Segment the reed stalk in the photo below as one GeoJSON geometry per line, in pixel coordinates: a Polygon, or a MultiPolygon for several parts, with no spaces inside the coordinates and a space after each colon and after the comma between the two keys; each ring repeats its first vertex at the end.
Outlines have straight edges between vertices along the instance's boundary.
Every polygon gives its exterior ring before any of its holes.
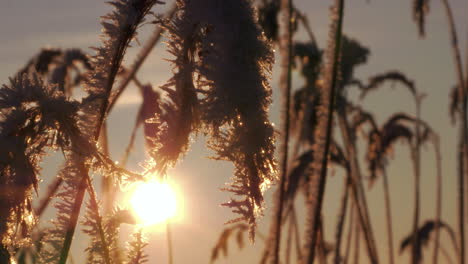
{"type": "MultiPolygon", "coordinates": [[[[364,237],[368,253],[368,256],[371,263],[378,263],[378,258],[376,250],[376,246],[368,211],[368,208],[364,191],[362,184],[362,179],[356,154],[356,149],[354,140],[352,140],[349,125],[344,112],[338,113],[338,121],[343,139],[344,145],[346,149],[348,157],[350,161],[351,175],[351,185],[353,198],[359,220],[358,224],[361,224],[361,231],[364,237]]],[[[344,107],[342,111],[347,107],[344,107]]]]}
{"type": "Polygon", "coordinates": [[[420,148],[421,144],[420,131],[420,123],[421,101],[422,97],[418,94],[415,95],[416,113],[416,121],[415,125],[416,137],[415,145],[411,144],[411,157],[413,164],[414,175],[415,179],[414,186],[414,208],[413,225],[412,248],[412,253],[411,258],[413,264],[416,264],[420,262],[422,257],[418,232],[419,225],[420,207],[420,173],[421,169],[420,148]]]}
{"type": "Polygon", "coordinates": [[[81,175],[85,175],[81,179],[80,183],[78,187],[78,191],[75,199],[70,220],[67,231],[65,235],[64,243],[62,248],[60,252],[59,264],[66,264],[72,240],[78,220],[79,214],[84,197],[85,192],[87,185],[87,178],[88,172],[86,167],[85,169],[84,161],[80,160],[77,164],[81,175]]]}
{"type": "MultiPolygon", "coordinates": [[[[128,23],[124,25],[123,32],[119,32],[120,36],[116,36],[114,32],[108,35],[109,41],[113,41],[115,45],[111,46],[106,42],[107,46],[103,47],[101,51],[112,48],[112,56],[109,60],[108,64],[101,70],[106,71],[104,87],[91,87],[95,89],[103,88],[103,101],[100,105],[97,114],[96,123],[92,132],[94,141],[98,141],[100,136],[102,127],[108,113],[108,107],[110,102],[111,92],[127,48],[135,33],[138,25],[155,2],[149,3],[139,2],[141,10],[135,10],[136,19],[135,23],[128,23]]],[[[65,264],[67,260],[80,212],[86,189],[91,187],[91,192],[93,192],[88,169],[82,156],[77,163],[80,173],[81,179],[74,201],[73,209],[71,214],[70,219],[65,236],[63,246],[60,252],[60,257],[59,264],[65,264]]],[[[98,224],[99,233],[104,234],[100,220],[100,215],[97,220],[98,224]]],[[[101,238],[102,247],[109,248],[104,238],[101,238]]],[[[113,16],[124,16],[129,14],[119,14],[114,11],[113,16]]],[[[110,260],[105,254],[105,264],[110,264],[110,260]]],[[[93,200],[93,195],[91,195],[92,202],[97,204],[97,201],[93,200]]],[[[117,22],[123,22],[117,18],[117,22]]],[[[99,69],[93,69],[97,71],[99,69]]]]}
{"type": "Polygon", "coordinates": [[[448,0],[442,0],[443,5],[447,16],[450,33],[450,40],[458,82],[459,96],[461,99],[461,103],[459,106],[460,122],[459,143],[461,155],[458,155],[461,160],[459,163],[458,184],[458,225],[460,237],[460,254],[459,258],[461,264],[465,264],[465,238],[466,240],[465,231],[465,226],[464,213],[465,207],[465,186],[464,179],[468,174],[468,127],[467,120],[468,116],[466,106],[467,108],[467,100],[468,86],[465,82],[465,76],[463,74],[462,62],[458,42],[457,32],[452,11],[448,0]]]}
{"type": "Polygon", "coordinates": [[[335,99],[337,92],[339,65],[339,61],[342,38],[342,30],[344,11],[344,0],[335,0],[334,9],[332,16],[331,41],[329,49],[334,48],[328,51],[329,64],[325,71],[330,71],[325,73],[327,87],[323,87],[322,100],[326,100],[323,106],[326,106],[325,121],[325,127],[318,126],[319,130],[325,128],[325,131],[319,133],[325,133],[324,145],[319,147],[324,149],[319,153],[323,155],[320,161],[320,170],[319,174],[313,176],[318,176],[318,182],[311,180],[309,184],[310,194],[314,197],[308,197],[309,202],[308,223],[306,230],[306,242],[304,248],[304,258],[303,263],[312,264],[314,260],[317,237],[326,183],[328,156],[331,143],[333,118],[335,106],[335,99]]]}
{"type": "Polygon", "coordinates": [[[360,258],[360,247],[362,232],[362,225],[360,224],[360,220],[358,219],[358,215],[356,215],[356,223],[355,234],[354,255],[354,259],[353,263],[356,264],[360,264],[359,260],[360,258]]]}
{"type": "MultiPolygon", "coordinates": [[[[126,72],[123,79],[115,90],[117,90],[110,103],[107,111],[110,113],[118,99],[125,90],[129,83],[135,78],[136,74],[139,70],[145,61],[148,56],[159,42],[164,32],[164,28],[157,25],[156,27],[150,38],[149,38],[140,51],[137,56],[136,59],[132,65],[126,72]]],[[[167,12],[165,15],[165,19],[171,19],[174,15],[177,10],[177,6],[173,5],[167,12]]]]}
{"type": "Polygon", "coordinates": [[[395,263],[394,250],[393,233],[391,208],[390,191],[388,179],[388,176],[386,172],[385,167],[382,172],[383,174],[383,181],[384,193],[385,207],[386,213],[387,229],[388,249],[389,259],[389,263],[391,264],[395,263]]]}
{"type": "Polygon", "coordinates": [[[166,221],[166,236],[168,251],[168,264],[173,264],[173,247],[172,238],[171,229],[169,221],[166,221]]]}
{"type": "Polygon", "coordinates": [[[280,162],[281,169],[278,189],[276,194],[277,198],[275,205],[273,227],[273,246],[270,253],[272,257],[272,264],[279,264],[279,256],[281,241],[281,231],[284,202],[284,196],[286,181],[288,170],[288,163],[290,119],[289,113],[291,97],[291,76],[292,54],[292,0],[281,0],[281,12],[283,16],[283,20],[281,24],[282,28],[282,35],[280,39],[281,65],[280,88],[281,86],[281,108],[282,132],[283,134],[280,155],[281,155],[280,162]]]}
{"type": "Polygon", "coordinates": [[[348,222],[348,229],[346,241],[346,245],[344,257],[343,264],[347,264],[349,259],[350,259],[351,253],[351,247],[353,235],[353,231],[355,226],[354,224],[355,214],[355,207],[351,200],[351,207],[349,208],[350,214],[349,212],[350,216],[348,222]]]}
{"type": "Polygon", "coordinates": [[[350,178],[349,172],[347,172],[345,182],[343,188],[344,189],[343,194],[341,200],[341,207],[339,211],[338,217],[338,221],[337,226],[335,238],[336,239],[335,246],[335,255],[334,262],[335,264],[339,264],[342,262],[341,251],[341,244],[343,233],[344,224],[346,219],[346,214],[348,206],[348,202],[350,183],[351,179],[350,178]]]}
{"type": "MultiPolygon", "coordinates": [[[[436,171],[437,175],[436,184],[436,223],[441,223],[442,203],[442,184],[443,186],[442,177],[441,159],[442,160],[440,149],[440,143],[438,135],[434,135],[434,145],[436,160],[436,171]]],[[[433,258],[433,263],[436,264],[438,263],[438,255],[440,244],[440,228],[436,228],[435,231],[434,243],[433,258]]]]}

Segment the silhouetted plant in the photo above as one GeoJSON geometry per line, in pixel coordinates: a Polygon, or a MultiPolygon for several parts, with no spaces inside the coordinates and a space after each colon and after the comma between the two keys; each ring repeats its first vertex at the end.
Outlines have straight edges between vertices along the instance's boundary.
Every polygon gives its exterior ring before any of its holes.
{"type": "Polygon", "coordinates": [[[239,248],[242,249],[244,246],[244,232],[248,231],[249,227],[248,225],[242,223],[238,223],[224,229],[220,235],[218,241],[212,250],[212,252],[210,261],[212,262],[216,261],[219,257],[221,252],[225,258],[228,254],[228,241],[231,236],[235,236],[235,240],[239,248]]]}
{"type": "Polygon", "coordinates": [[[231,186],[225,189],[241,197],[241,201],[234,199],[224,205],[232,208],[240,217],[234,221],[247,221],[251,227],[251,239],[254,239],[255,216],[259,214],[263,205],[263,191],[274,178],[275,164],[273,156],[273,128],[267,118],[267,108],[270,102],[271,91],[267,81],[273,60],[271,50],[254,19],[252,8],[249,1],[244,1],[239,4],[224,3],[217,7],[217,0],[208,0],[202,4],[189,1],[179,1],[179,9],[172,23],[167,26],[170,34],[169,51],[176,57],[173,62],[175,68],[175,75],[163,88],[168,94],[169,99],[161,104],[162,114],[156,117],[161,130],[154,137],[155,143],[162,146],[152,152],[159,170],[164,173],[167,166],[172,166],[188,147],[188,138],[191,133],[203,128],[210,136],[209,145],[217,154],[216,159],[232,161],[236,167],[235,177],[231,186]],[[218,8],[218,12],[211,12],[210,8],[218,8]],[[229,38],[224,32],[232,32],[229,38]],[[243,23],[236,23],[239,18],[243,23]]]}
{"type": "Polygon", "coordinates": [[[319,115],[317,126],[315,133],[316,137],[313,149],[314,151],[314,163],[310,168],[312,172],[314,180],[310,181],[308,185],[309,190],[306,204],[308,213],[307,217],[306,234],[303,257],[305,263],[313,263],[315,255],[316,242],[326,181],[328,155],[331,141],[333,116],[335,105],[335,96],[337,95],[338,75],[340,66],[339,61],[342,42],[342,31],[344,8],[344,1],[337,0],[331,11],[332,20],[330,28],[330,35],[329,44],[325,52],[326,60],[323,70],[322,75],[324,85],[320,91],[320,103],[318,111],[319,115]]]}
{"type": "MultiPolygon", "coordinates": [[[[467,121],[468,117],[467,110],[467,90],[468,83],[466,74],[463,71],[462,63],[455,21],[453,13],[450,4],[448,0],[441,0],[446,14],[450,36],[449,37],[454,61],[454,65],[457,78],[458,96],[454,97],[452,92],[452,98],[455,98],[459,100],[452,100],[451,113],[453,119],[453,114],[454,102],[458,101],[459,115],[459,140],[457,153],[459,167],[458,172],[458,221],[460,237],[460,245],[461,249],[460,254],[460,262],[464,264],[466,260],[465,247],[465,224],[466,220],[465,211],[466,213],[465,196],[465,185],[468,180],[468,126],[467,121]]],[[[429,0],[415,0],[414,5],[414,9],[416,13],[422,33],[420,35],[424,36],[424,17],[429,9],[429,0]]]]}
{"type": "Polygon", "coordinates": [[[425,18],[429,11],[429,0],[413,0],[413,18],[416,23],[417,23],[420,37],[424,37],[425,35],[425,18]]]}
{"type": "Polygon", "coordinates": [[[361,230],[364,236],[369,258],[372,263],[376,263],[378,259],[377,251],[369,214],[369,211],[363,185],[363,178],[359,166],[357,158],[356,139],[356,131],[353,131],[347,114],[353,109],[353,105],[347,100],[348,88],[356,83],[353,75],[355,67],[366,62],[370,51],[355,40],[345,38],[343,45],[343,55],[341,69],[343,78],[339,86],[337,114],[338,123],[343,140],[348,159],[350,163],[352,197],[358,213],[359,224],[361,224],[361,230]]]}
{"type": "MultiPolygon", "coordinates": [[[[442,174],[439,136],[421,119],[421,102],[424,95],[416,90],[414,82],[397,69],[371,77],[367,83],[357,79],[354,73],[357,67],[367,62],[371,50],[359,42],[342,34],[344,1],[336,0],[332,7],[329,41],[324,50],[320,49],[305,14],[296,9],[290,0],[261,0],[256,11],[251,0],[230,1],[216,0],[180,0],[162,17],[151,12],[158,0],[116,0],[109,2],[115,9],[103,18],[102,42],[91,57],[77,49],[46,48],[31,59],[0,91],[0,263],[66,263],[70,258],[70,248],[78,223],[91,241],[85,249],[88,263],[135,264],[149,262],[144,250],[148,243],[141,228],[137,226],[125,249],[118,243],[121,224],[135,225],[137,221],[127,209],[114,208],[114,195],[109,189],[148,179],[155,171],[165,180],[167,170],[177,164],[189,150],[191,141],[201,133],[208,138],[207,146],[215,152],[214,159],[232,161],[235,170],[230,185],[225,189],[234,195],[225,205],[240,216],[228,222],[212,251],[211,262],[227,255],[228,242],[233,236],[241,249],[246,235],[253,241],[256,231],[257,217],[263,214],[265,190],[276,180],[279,184],[274,199],[273,220],[266,240],[261,262],[284,263],[291,263],[293,243],[298,263],[326,263],[333,251],[335,263],[359,262],[362,239],[371,263],[379,263],[376,238],[373,231],[364,183],[372,185],[379,176],[383,176],[390,263],[394,263],[390,192],[386,169],[392,147],[400,138],[410,145],[415,179],[415,205],[412,232],[403,239],[400,252],[411,246],[413,264],[422,261],[422,249],[434,233],[434,264],[438,261],[439,251],[449,259],[451,255],[441,246],[439,231],[446,230],[460,263],[464,263],[464,180],[468,173],[468,144],[466,78],[463,74],[453,16],[447,0],[443,0],[449,23],[458,81],[450,105],[450,114],[460,125],[458,188],[459,231],[457,235],[442,219],[442,174]],[[131,81],[138,87],[142,99],[128,144],[119,165],[109,157],[106,126],[106,119],[131,81]],[[387,82],[397,82],[410,92],[416,103],[416,117],[400,113],[393,115],[380,127],[372,114],[350,100],[353,86],[361,88],[361,99],[387,82]],[[421,145],[430,141],[435,148],[437,169],[436,210],[434,220],[419,225],[421,145]],[[172,77],[157,90],[151,84],[139,82],[137,72],[164,33],[167,38],[167,50],[172,56],[172,77]],[[324,224],[330,222],[322,215],[328,168],[333,165],[343,168],[344,178],[333,244],[327,242],[324,224]],[[269,81],[274,61],[273,48],[276,44],[281,56],[281,122],[280,171],[277,176],[274,148],[275,130],[268,118],[268,108],[272,100],[269,81]],[[45,198],[36,208],[32,208],[32,195],[38,192],[38,182],[42,180],[39,165],[48,152],[61,150],[65,162],[50,185],[45,198]],[[154,31],[128,69],[124,70],[122,63],[127,49],[148,16],[154,16],[154,31]],[[143,175],[124,169],[134,144],[139,126],[143,128],[144,140],[150,159],[144,163],[143,175]],[[54,195],[57,214],[52,227],[33,229],[54,195]],[[371,177],[366,178],[360,167],[358,147],[360,131],[367,132],[367,160],[371,177]],[[306,222],[303,234],[299,232],[296,203],[299,191],[305,195],[306,222]],[[305,84],[292,92],[292,70],[297,70],[305,84]],[[93,175],[103,176],[101,198],[94,189],[93,175]],[[293,42],[293,34],[303,29],[309,38],[308,42],[293,42]],[[74,87],[85,90],[82,99],[71,99],[74,87]],[[344,255],[342,251],[346,223],[348,227],[344,255]],[[86,207],[83,218],[79,217],[83,201],[86,207]],[[332,132],[335,118],[339,133],[332,132]],[[282,241],[286,242],[284,255],[280,246],[282,241]],[[280,12],[285,15],[283,20],[277,19],[280,12]],[[289,223],[287,231],[281,228],[289,223]]],[[[425,35],[425,19],[429,10],[429,0],[413,0],[413,16],[421,36],[425,35]]],[[[169,264],[173,259],[169,225],[167,225],[169,264]]]]}
{"type": "MultiPolygon", "coordinates": [[[[11,150],[2,151],[2,179],[9,190],[14,190],[22,197],[17,197],[7,193],[2,201],[9,204],[2,207],[2,252],[2,259],[10,263],[10,253],[15,251],[19,244],[12,236],[19,227],[27,239],[28,230],[35,220],[32,214],[30,193],[37,185],[37,167],[47,148],[62,148],[68,161],[60,175],[63,185],[58,194],[57,210],[59,216],[54,228],[48,230],[41,251],[41,262],[66,262],[85,191],[91,193],[85,223],[88,228],[86,232],[91,238],[88,260],[94,263],[121,263],[116,237],[119,225],[111,218],[101,216],[99,202],[94,191],[89,174],[90,170],[104,173],[116,183],[144,178],[115,166],[113,162],[95,147],[109,108],[115,101],[111,93],[126,50],[138,27],[156,1],[152,0],[117,0],[110,3],[116,10],[103,18],[103,44],[90,59],[78,50],[45,50],[25,67],[11,85],[1,88],[2,142],[11,142],[11,150]],[[63,93],[70,94],[68,87],[78,84],[81,79],[85,79],[86,95],[81,102],[69,100],[63,93]],[[82,62],[88,72],[75,81],[68,81],[68,70],[74,68],[75,61],[82,62]],[[45,85],[37,74],[36,68],[50,83],[45,85]],[[5,173],[12,176],[8,180],[5,173]],[[16,191],[16,187],[21,187],[21,191],[16,191]]],[[[262,192],[272,180],[275,167],[273,156],[273,129],[267,118],[270,91],[268,85],[268,77],[272,61],[270,47],[263,37],[256,24],[250,2],[245,1],[240,5],[224,5],[225,10],[233,11],[234,6],[238,13],[230,19],[244,18],[240,28],[234,23],[222,24],[219,16],[204,17],[210,9],[200,10],[194,4],[187,9],[185,1],[179,1],[179,10],[173,24],[166,24],[172,34],[169,45],[176,51],[179,46],[184,50],[181,59],[175,59],[176,77],[163,88],[170,96],[169,101],[159,102],[157,94],[149,88],[143,88],[144,101],[137,125],[148,119],[154,119],[155,123],[145,123],[145,134],[154,138],[146,143],[151,147],[157,146],[168,158],[158,154],[156,167],[164,172],[166,166],[174,163],[186,148],[188,135],[195,129],[201,128],[197,120],[203,121],[203,128],[213,136],[210,145],[218,152],[218,158],[233,161],[237,168],[237,179],[229,189],[238,195],[246,195],[244,201],[233,200],[225,205],[235,208],[250,225],[252,239],[254,233],[255,217],[262,209],[262,192]],[[246,45],[232,44],[222,33],[234,31],[240,34],[251,33],[246,45]],[[182,137],[162,137],[168,128],[173,129],[173,123],[188,129],[176,130],[182,137]],[[237,95],[237,87],[244,87],[249,95],[249,102],[237,95]],[[237,83],[230,82],[228,76],[242,76],[237,83]],[[232,54],[226,65],[225,57],[219,54],[232,54]],[[187,40],[180,34],[188,34],[195,38],[187,40]],[[190,32],[176,31],[183,27],[189,28],[190,32]],[[200,22],[202,27],[191,29],[194,24],[200,22]],[[164,151],[174,145],[174,151],[164,151]],[[191,12],[196,16],[183,17],[191,12]],[[200,51],[195,59],[194,50],[200,51]],[[257,124],[259,116],[263,121],[257,124]],[[195,81],[193,74],[199,75],[195,81]]],[[[140,252],[144,244],[139,232],[128,259],[133,263],[142,263],[145,259],[140,252]]],[[[215,6],[210,4],[204,7],[211,8],[215,6]]]]}
{"type": "MultiPolygon", "coordinates": [[[[449,235],[452,241],[456,254],[459,254],[459,250],[456,242],[455,233],[451,227],[442,221],[438,222],[429,220],[419,227],[417,234],[419,242],[420,240],[418,251],[418,257],[420,261],[423,257],[422,252],[423,252],[422,247],[427,245],[433,232],[438,229],[444,229],[449,235]]],[[[406,249],[412,244],[412,240],[413,232],[407,236],[401,241],[400,248],[400,253],[406,249]]]]}

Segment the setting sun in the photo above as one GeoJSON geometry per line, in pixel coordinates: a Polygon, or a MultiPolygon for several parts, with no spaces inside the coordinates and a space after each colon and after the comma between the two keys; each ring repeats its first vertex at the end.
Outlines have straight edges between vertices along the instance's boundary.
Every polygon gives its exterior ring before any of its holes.
{"type": "Polygon", "coordinates": [[[152,225],[160,223],[176,216],[177,210],[177,202],[176,195],[172,187],[166,182],[152,181],[148,182],[143,182],[136,185],[129,202],[139,222],[145,225],[152,225]]]}

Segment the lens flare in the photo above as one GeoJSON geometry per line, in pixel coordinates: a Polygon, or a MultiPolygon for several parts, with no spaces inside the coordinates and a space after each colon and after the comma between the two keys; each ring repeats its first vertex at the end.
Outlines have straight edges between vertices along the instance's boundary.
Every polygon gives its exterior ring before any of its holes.
{"type": "Polygon", "coordinates": [[[176,195],[172,187],[167,182],[151,181],[149,182],[143,182],[136,185],[130,199],[130,203],[138,221],[147,226],[157,224],[168,220],[177,215],[177,202],[176,195]]]}

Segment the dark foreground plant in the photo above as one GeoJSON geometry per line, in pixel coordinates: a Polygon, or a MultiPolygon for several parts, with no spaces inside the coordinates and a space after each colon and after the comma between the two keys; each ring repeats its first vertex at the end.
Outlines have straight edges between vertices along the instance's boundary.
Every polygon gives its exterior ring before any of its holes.
{"type": "MultiPolygon", "coordinates": [[[[125,83],[117,90],[113,88],[130,41],[136,36],[136,31],[157,1],[153,0],[117,0],[109,3],[115,8],[113,12],[103,17],[102,45],[95,49],[95,55],[89,58],[76,50],[44,50],[37,59],[31,61],[11,82],[0,89],[0,137],[2,146],[0,187],[2,191],[0,219],[1,263],[10,263],[16,254],[29,240],[30,232],[36,221],[32,208],[31,195],[39,180],[39,164],[49,149],[61,149],[66,161],[51,192],[58,192],[56,205],[58,216],[53,228],[48,229],[41,245],[40,258],[34,258],[41,263],[66,263],[86,192],[90,195],[83,221],[84,231],[92,240],[87,250],[89,263],[143,263],[146,258],[142,250],[146,244],[140,230],[135,233],[135,242],[131,242],[127,260],[123,256],[117,240],[120,224],[134,224],[125,211],[118,210],[106,215],[101,214],[99,197],[94,190],[91,174],[106,175],[108,185],[126,184],[149,177],[129,172],[116,166],[97,146],[101,129],[117,97],[124,89],[125,83]],[[69,100],[70,87],[78,85],[83,80],[86,94],[80,101],[69,100]],[[83,62],[87,72],[72,74],[70,69],[76,69],[75,61],[83,62]],[[74,82],[69,76],[81,77],[74,82]]],[[[174,76],[162,89],[166,92],[163,99],[151,89],[142,87],[142,94],[145,98],[139,122],[152,119],[153,123],[145,123],[145,132],[153,161],[148,163],[145,174],[158,170],[164,177],[166,168],[173,165],[187,151],[189,135],[200,130],[210,136],[209,146],[217,152],[217,158],[232,161],[236,168],[235,178],[229,190],[242,199],[234,199],[225,204],[242,216],[236,220],[249,223],[250,237],[254,238],[255,218],[261,213],[263,205],[263,192],[274,178],[275,169],[273,128],[268,119],[267,111],[271,95],[268,80],[273,61],[271,48],[259,28],[250,1],[246,0],[236,4],[213,0],[207,0],[202,6],[188,1],[180,1],[174,18],[163,23],[169,34],[169,50],[174,56],[174,76]],[[231,38],[226,38],[224,32],[232,32],[231,38]],[[232,23],[224,23],[227,18],[232,23]]],[[[133,79],[138,67],[134,67],[128,76],[133,79]]],[[[144,52],[142,60],[150,53],[144,52]]],[[[43,211],[48,202],[38,210],[43,211]]]]}

